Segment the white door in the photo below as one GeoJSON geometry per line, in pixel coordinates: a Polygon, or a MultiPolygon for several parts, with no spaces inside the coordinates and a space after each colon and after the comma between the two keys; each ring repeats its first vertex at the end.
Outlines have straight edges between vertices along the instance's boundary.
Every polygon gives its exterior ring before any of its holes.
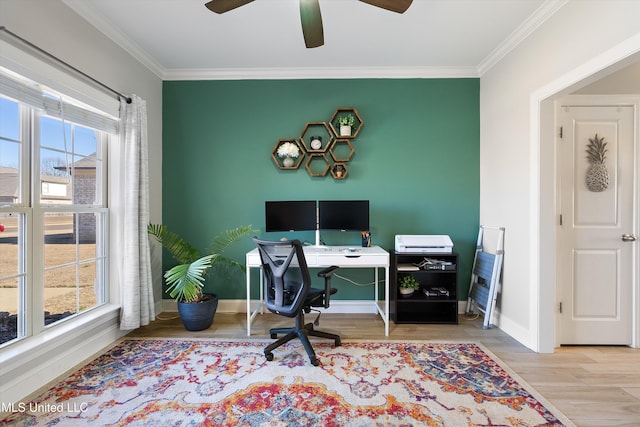
{"type": "Polygon", "coordinates": [[[559,331],[561,344],[628,345],[632,343],[632,302],[635,271],[635,231],[634,208],[636,187],[634,180],[636,164],[635,157],[634,106],[577,106],[564,104],[559,112],[561,136],[558,146],[560,224],[558,228],[558,264],[559,331]]]}

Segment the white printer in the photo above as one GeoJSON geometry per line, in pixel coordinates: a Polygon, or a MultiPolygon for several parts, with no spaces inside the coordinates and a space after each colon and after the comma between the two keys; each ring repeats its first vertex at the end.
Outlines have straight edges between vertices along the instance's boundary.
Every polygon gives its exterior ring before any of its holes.
{"type": "Polygon", "coordinates": [[[395,235],[395,251],[402,253],[452,253],[453,243],[448,235],[395,235]]]}

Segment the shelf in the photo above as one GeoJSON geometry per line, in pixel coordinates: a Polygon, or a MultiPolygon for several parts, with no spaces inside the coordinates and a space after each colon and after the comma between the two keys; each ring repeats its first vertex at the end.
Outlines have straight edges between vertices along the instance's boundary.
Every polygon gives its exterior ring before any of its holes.
{"type": "Polygon", "coordinates": [[[447,323],[454,324],[458,322],[458,273],[457,269],[459,256],[455,253],[437,253],[432,254],[416,253],[401,253],[395,252],[392,256],[392,268],[390,276],[391,292],[391,303],[390,312],[392,320],[397,323],[447,323]],[[411,297],[404,297],[399,293],[398,286],[400,279],[405,276],[413,276],[420,284],[420,289],[416,290],[411,297]],[[451,262],[452,269],[443,270],[437,269],[415,269],[414,264],[420,263],[425,257],[451,262]],[[449,295],[435,296],[425,296],[423,288],[445,288],[449,295]]]}
{"type": "Polygon", "coordinates": [[[303,147],[300,142],[296,139],[279,139],[274,148],[272,152],[272,158],[274,162],[279,169],[288,170],[294,170],[298,169],[302,162],[305,156],[305,151],[303,147]],[[291,165],[285,165],[285,157],[280,157],[278,154],[278,150],[284,143],[291,143],[298,147],[298,157],[291,158],[293,161],[291,165]]]}
{"type": "Polygon", "coordinates": [[[329,152],[331,156],[335,162],[340,162],[345,163],[350,161],[355,152],[355,151],[351,143],[348,139],[336,139],[329,148],[329,152]]]}
{"type": "Polygon", "coordinates": [[[413,304],[401,305],[394,319],[394,323],[417,323],[454,324],[458,324],[457,302],[444,301],[436,303],[413,304]]]}
{"type": "Polygon", "coordinates": [[[341,180],[346,178],[348,174],[348,169],[346,164],[344,163],[335,163],[331,169],[331,174],[333,178],[337,180],[341,180]]]}
{"type": "Polygon", "coordinates": [[[336,109],[329,123],[330,126],[335,136],[343,139],[347,138],[351,139],[356,138],[362,127],[364,123],[362,119],[355,108],[347,107],[336,109]],[[350,134],[344,134],[341,132],[340,125],[337,121],[342,117],[349,115],[350,114],[354,116],[355,122],[352,128],[350,134]]]}
{"type": "Polygon", "coordinates": [[[351,141],[358,135],[364,123],[358,112],[354,107],[336,108],[329,122],[315,121],[307,122],[303,128],[298,139],[293,138],[287,139],[279,139],[272,151],[271,156],[278,169],[285,170],[298,170],[304,160],[306,169],[311,177],[323,177],[330,173],[333,178],[338,181],[346,179],[349,173],[347,165],[353,158],[355,151],[351,141]],[[352,116],[353,122],[351,131],[347,134],[341,134],[339,121],[348,116],[352,116]],[[277,151],[285,144],[290,144],[297,148],[297,156],[288,156],[277,151]]]}
{"type": "Polygon", "coordinates": [[[325,154],[312,153],[314,154],[309,154],[308,158],[306,162],[305,167],[311,177],[320,177],[325,176],[330,169],[331,165],[327,158],[325,154]]]}
{"type": "Polygon", "coordinates": [[[300,135],[300,140],[307,153],[324,153],[333,144],[334,140],[333,134],[328,126],[325,122],[308,122],[303,129],[300,135]],[[320,145],[316,146],[319,140],[320,145]]]}
{"type": "Polygon", "coordinates": [[[441,302],[445,301],[454,302],[456,301],[456,297],[451,295],[447,296],[429,297],[422,293],[422,290],[416,290],[411,297],[405,297],[398,293],[397,296],[399,302],[413,303],[432,302],[441,302]]]}

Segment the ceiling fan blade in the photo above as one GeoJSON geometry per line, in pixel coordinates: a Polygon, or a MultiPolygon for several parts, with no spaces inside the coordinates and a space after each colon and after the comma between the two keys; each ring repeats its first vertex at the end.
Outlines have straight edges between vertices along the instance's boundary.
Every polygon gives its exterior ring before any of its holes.
{"type": "Polygon", "coordinates": [[[302,28],[305,44],[307,48],[312,48],[322,46],[324,43],[323,29],[321,13],[318,0],[300,0],[300,12],[302,28]]]}
{"type": "Polygon", "coordinates": [[[204,4],[208,9],[216,13],[221,14],[227,12],[231,10],[249,3],[254,0],[212,0],[204,4]]]}
{"type": "Polygon", "coordinates": [[[368,4],[401,14],[405,12],[409,7],[412,3],[413,0],[359,0],[368,4]]]}

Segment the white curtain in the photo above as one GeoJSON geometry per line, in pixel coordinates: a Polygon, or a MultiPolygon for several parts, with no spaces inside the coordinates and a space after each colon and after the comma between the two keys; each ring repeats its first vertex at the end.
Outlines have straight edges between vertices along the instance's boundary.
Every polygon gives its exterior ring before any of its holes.
{"type": "Polygon", "coordinates": [[[119,252],[122,258],[117,261],[122,267],[118,268],[121,293],[121,309],[120,330],[130,330],[146,325],[155,318],[150,255],[147,227],[149,220],[149,187],[146,101],[133,94],[129,105],[125,100],[121,100],[121,114],[122,124],[121,139],[122,143],[121,154],[122,166],[120,180],[120,208],[117,213],[121,215],[120,227],[122,248],[119,252]]]}

